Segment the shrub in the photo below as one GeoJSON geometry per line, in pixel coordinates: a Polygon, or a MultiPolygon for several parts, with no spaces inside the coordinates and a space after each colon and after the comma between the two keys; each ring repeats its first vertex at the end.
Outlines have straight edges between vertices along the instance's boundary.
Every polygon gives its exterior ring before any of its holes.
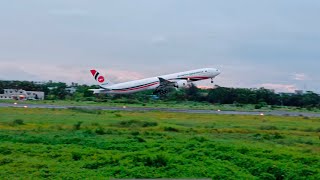
{"type": "Polygon", "coordinates": [[[57,125],[53,127],[58,130],[63,130],[63,127],[61,125],[57,125]]]}
{"type": "Polygon", "coordinates": [[[12,161],[14,160],[7,158],[3,158],[1,159],[0,160],[0,166],[14,162],[12,161]]]}
{"type": "Polygon", "coordinates": [[[26,124],[24,122],[24,120],[20,119],[16,119],[11,122],[9,122],[10,127],[11,126],[22,125],[26,124]]]}
{"type": "Polygon", "coordinates": [[[102,114],[101,110],[87,109],[75,107],[70,107],[69,109],[74,111],[77,112],[91,114],[102,114]]]}
{"type": "Polygon", "coordinates": [[[284,136],[277,132],[273,134],[273,139],[283,139],[284,137],[284,136]]]}
{"type": "Polygon", "coordinates": [[[122,117],[122,115],[120,114],[115,114],[115,117],[122,117]]]}
{"type": "Polygon", "coordinates": [[[81,126],[81,124],[84,122],[78,121],[77,123],[73,125],[73,129],[76,130],[80,130],[81,126]]]}
{"type": "Polygon", "coordinates": [[[138,131],[133,131],[135,132],[131,132],[131,135],[136,136],[140,134],[138,131]]]}
{"type": "Polygon", "coordinates": [[[139,142],[145,142],[147,141],[142,138],[137,136],[134,138],[139,142]]]}
{"type": "Polygon", "coordinates": [[[279,129],[275,126],[269,125],[265,125],[267,126],[260,126],[260,129],[263,130],[277,130],[279,129]]]}
{"type": "Polygon", "coordinates": [[[90,129],[85,129],[87,130],[83,131],[83,134],[88,135],[93,135],[94,134],[92,130],[90,129]]]}
{"type": "Polygon", "coordinates": [[[161,154],[162,155],[157,155],[154,157],[148,157],[144,158],[144,164],[145,166],[158,167],[162,167],[166,166],[168,162],[168,158],[165,156],[161,154]]]}
{"type": "Polygon", "coordinates": [[[101,168],[107,165],[118,166],[119,166],[119,159],[117,158],[109,157],[111,158],[107,159],[103,157],[97,157],[98,159],[96,161],[87,163],[83,166],[83,168],[90,169],[96,169],[101,168]]]}
{"type": "Polygon", "coordinates": [[[97,169],[106,165],[107,164],[109,163],[105,161],[97,161],[99,162],[88,163],[83,166],[83,168],[90,169],[97,169]]]}
{"type": "Polygon", "coordinates": [[[260,104],[256,104],[255,107],[255,109],[261,109],[263,106],[260,104]]]}
{"type": "Polygon", "coordinates": [[[209,140],[205,137],[201,136],[197,136],[193,138],[195,140],[202,143],[203,142],[207,141],[209,140]]]}
{"type": "Polygon", "coordinates": [[[156,126],[159,124],[156,122],[146,122],[146,121],[142,123],[142,127],[149,127],[156,126]]]}
{"type": "Polygon", "coordinates": [[[156,122],[142,121],[134,120],[130,120],[128,121],[121,121],[119,124],[119,126],[124,127],[151,127],[156,126],[159,124],[156,122]]]}
{"type": "Polygon", "coordinates": [[[82,156],[80,153],[76,152],[72,152],[72,159],[76,161],[81,160],[82,156]]]}
{"type": "Polygon", "coordinates": [[[95,122],[91,123],[92,126],[99,126],[99,123],[95,122]]]}
{"type": "Polygon", "coordinates": [[[268,140],[283,139],[284,137],[284,136],[277,132],[273,134],[260,134],[258,133],[253,135],[254,138],[258,140],[265,139],[263,140],[268,140]]]}
{"type": "Polygon", "coordinates": [[[180,131],[176,128],[172,127],[168,126],[170,127],[164,127],[165,132],[166,131],[174,132],[178,132],[180,131]]]}
{"type": "Polygon", "coordinates": [[[12,153],[12,151],[7,147],[0,147],[0,154],[4,155],[8,155],[12,153]]]}
{"type": "Polygon", "coordinates": [[[96,134],[101,135],[107,134],[105,132],[105,129],[103,127],[99,126],[95,131],[96,134]]]}
{"type": "Polygon", "coordinates": [[[105,132],[105,134],[113,134],[118,133],[119,136],[121,134],[121,132],[119,132],[116,130],[107,129],[105,132]]]}

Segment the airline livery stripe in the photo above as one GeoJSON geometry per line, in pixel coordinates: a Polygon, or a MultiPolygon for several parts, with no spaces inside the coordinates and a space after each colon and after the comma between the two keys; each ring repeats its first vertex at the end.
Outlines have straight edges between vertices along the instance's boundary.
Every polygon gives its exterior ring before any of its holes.
{"type": "Polygon", "coordinates": [[[151,84],[158,83],[158,81],[153,82],[149,83],[136,86],[132,87],[125,88],[121,89],[113,89],[116,90],[121,90],[128,89],[135,88],[147,85],[151,84]]]}
{"type": "Polygon", "coordinates": [[[178,78],[181,79],[207,79],[210,77],[200,76],[195,76],[193,77],[188,77],[178,78]]]}
{"type": "Polygon", "coordinates": [[[97,72],[95,76],[95,79],[96,81],[99,74],[99,72],[97,72]]]}
{"type": "Polygon", "coordinates": [[[121,89],[112,89],[115,91],[127,91],[140,89],[145,88],[158,84],[160,82],[152,82],[154,83],[150,83],[134,87],[121,89]]]}
{"type": "Polygon", "coordinates": [[[155,83],[143,85],[135,87],[120,89],[114,89],[112,90],[122,91],[126,91],[140,89],[147,87],[148,87],[158,84],[158,82],[155,82],[155,83]]]}

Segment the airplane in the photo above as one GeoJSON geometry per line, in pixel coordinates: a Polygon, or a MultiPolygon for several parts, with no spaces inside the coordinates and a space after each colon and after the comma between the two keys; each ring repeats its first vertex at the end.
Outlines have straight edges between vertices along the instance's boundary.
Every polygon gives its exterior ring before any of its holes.
{"type": "Polygon", "coordinates": [[[220,70],[213,68],[202,68],[204,69],[199,69],[160,76],[143,79],[114,84],[109,81],[95,69],[89,70],[97,83],[99,84],[100,88],[98,89],[89,89],[95,94],[126,94],[133,93],[146,90],[154,90],[154,94],[158,94],[162,95],[168,93],[169,90],[173,88],[188,88],[191,84],[193,82],[202,80],[211,79],[211,83],[213,83],[213,79],[221,73],[220,70]]]}

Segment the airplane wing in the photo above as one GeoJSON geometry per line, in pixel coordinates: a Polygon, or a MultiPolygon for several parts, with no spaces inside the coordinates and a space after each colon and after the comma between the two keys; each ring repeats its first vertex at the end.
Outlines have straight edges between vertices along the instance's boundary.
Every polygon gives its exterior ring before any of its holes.
{"type": "Polygon", "coordinates": [[[89,89],[89,91],[93,91],[93,94],[106,93],[111,90],[103,88],[102,88],[98,89],[89,89]]]}
{"type": "Polygon", "coordinates": [[[154,94],[162,94],[160,95],[166,94],[169,90],[171,88],[175,87],[176,83],[177,82],[173,82],[160,77],[158,77],[160,84],[156,89],[155,88],[154,94]]]}
{"type": "Polygon", "coordinates": [[[162,78],[160,77],[158,77],[159,81],[160,81],[160,85],[158,86],[174,86],[175,84],[176,83],[162,78]]]}

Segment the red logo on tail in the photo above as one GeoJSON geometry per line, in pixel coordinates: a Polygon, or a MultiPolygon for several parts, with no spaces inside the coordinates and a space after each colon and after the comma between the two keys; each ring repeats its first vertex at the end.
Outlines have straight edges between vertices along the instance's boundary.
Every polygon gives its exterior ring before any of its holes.
{"type": "Polygon", "coordinates": [[[93,76],[95,76],[96,72],[96,70],[90,70],[93,76]]]}
{"type": "Polygon", "coordinates": [[[104,77],[103,76],[99,76],[98,78],[98,82],[101,83],[105,82],[104,81],[104,77]]]}

